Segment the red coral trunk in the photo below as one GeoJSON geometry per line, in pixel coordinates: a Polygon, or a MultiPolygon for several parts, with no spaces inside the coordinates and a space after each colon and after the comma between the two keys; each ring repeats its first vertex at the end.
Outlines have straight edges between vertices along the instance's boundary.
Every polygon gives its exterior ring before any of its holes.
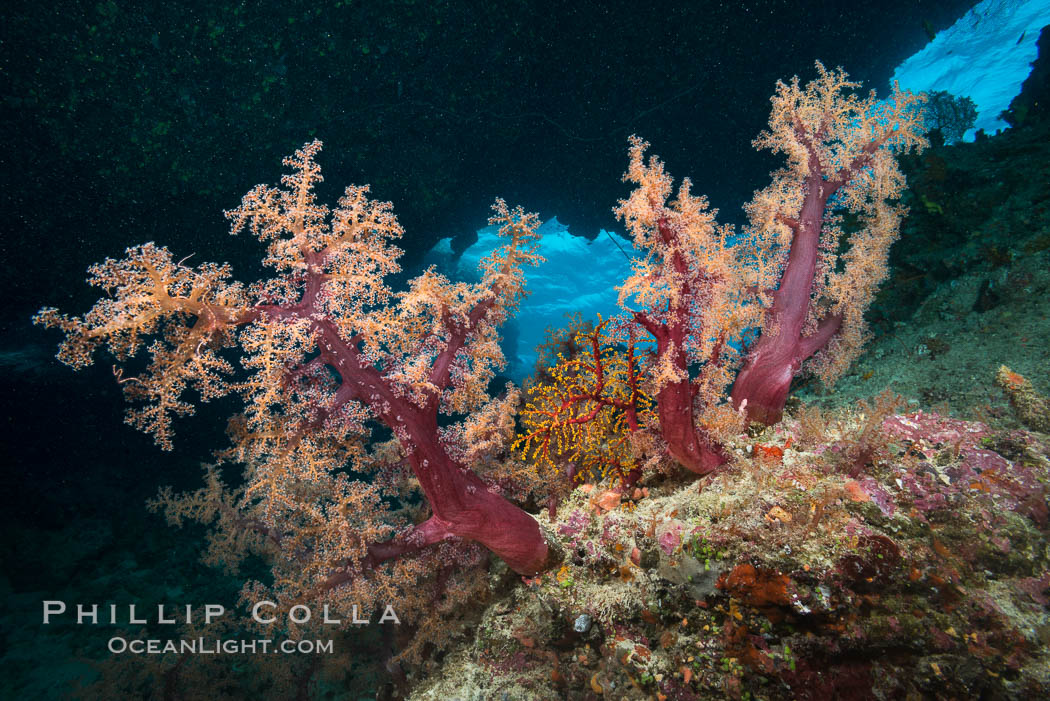
{"type": "Polygon", "coordinates": [[[711,444],[699,438],[695,425],[693,407],[693,388],[689,379],[665,385],[656,395],[661,437],[667,442],[669,455],[692,472],[701,475],[708,474],[727,461],[726,456],[711,444]]]}
{"type": "MultiPolygon", "coordinates": [[[[356,348],[342,340],[334,326],[326,321],[317,321],[316,327],[320,335],[321,358],[337,371],[342,381],[334,402],[336,407],[353,398],[371,406],[377,418],[390,427],[401,442],[433,514],[424,527],[417,530],[413,537],[427,541],[416,545],[432,544],[449,537],[459,537],[477,541],[503,559],[514,571],[526,576],[545,570],[555,556],[536,519],[492,490],[472,471],[454,461],[440,443],[437,422],[438,395],[433,393],[425,406],[419,407],[404,395],[391,389],[390,384],[372,365],[362,362],[356,348]]],[[[454,354],[462,342],[457,339],[441,357],[454,354]]],[[[446,365],[442,360],[436,366],[446,365]]]]}
{"type": "Polygon", "coordinates": [[[788,223],[795,232],[787,262],[778,288],[773,294],[773,303],[767,313],[761,336],[749,349],[744,365],[734,383],[731,394],[732,404],[744,411],[750,421],[772,425],[781,419],[792,380],[805,360],[823,347],[837,331],[841,323],[841,317],[833,316],[824,319],[813,333],[804,337],[802,331],[808,316],[818,257],[822,222],[827,201],[834,190],[825,182],[818,162],[811,162],[806,194],[799,220],[788,223]]]}
{"type": "MultiPolygon", "coordinates": [[[[411,455],[410,462],[434,515],[427,521],[438,531],[443,531],[443,537],[459,537],[477,541],[504,560],[511,569],[522,575],[533,575],[546,569],[550,565],[551,551],[536,519],[495,492],[474,473],[453,461],[442,448],[431,442],[413,441],[415,450],[411,455]]],[[[436,436],[436,421],[431,432],[423,435],[436,436]]],[[[410,435],[416,433],[410,428],[410,435]]]]}
{"type": "MultiPolygon", "coordinates": [[[[685,348],[690,329],[691,312],[688,299],[690,286],[683,282],[680,301],[668,311],[662,324],[658,323],[644,313],[635,313],[635,320],[652,334],[657,342],[657,357],[669,359],[680,379],[668,382],[662,386],[656,396],[661,436],[668,445],[668,453],[690,471],[700,475],[708,474],[727,461],[727,457],[711,442],[705,439],[697,426],[694,404],[695,389],[689,378],[689,360],[685,348]]],[[[665,217],[658,220],[658,229],[665,244],[669,247],[672,265],[683,281],[689,279],[689,267],[680,250],[671,247],[678,242],[679,233],[665,217]]]]}

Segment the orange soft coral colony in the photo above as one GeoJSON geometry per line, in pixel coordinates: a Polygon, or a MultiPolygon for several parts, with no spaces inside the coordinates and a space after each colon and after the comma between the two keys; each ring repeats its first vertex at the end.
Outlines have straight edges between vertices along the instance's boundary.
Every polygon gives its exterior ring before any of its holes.
{"type": "Polygon", "coordinates": [[[780,420],[791,382],[804,363],[827,384],[832,383],[859,354],[867,336],[863,315],[887,273],[886,262],[889,248],[898,235],[905,208],[897,203],[906,183],[894,156],[928,145],[923,135],[922,97],[895,89],[886,102],[878,102],[873,91],[864,99],[851,91],[860,85],[850,81],[843,70],[828,71],[817,62],[818,78],[802,88],[796,76],[790,84],[778,83],[768,127],[753,144],[787,155],[787,167],[775,173],[771,184],[757,194],[746,207],[750,222],[746,232],[754,240],[764,242],[767,264],[773,268],[774,284],[762,289],[769,302],[761,327],[761,337],[748,349],[744,366],[732,386],[732,402],[753,421],[770,424],[780,420]],[[861,227],[848,235],[849,249],[837,256],[841,241],[847,236],[842,223],[846,211],[858,219],[861,227]]]}
{"type": "Polygon", "coordinates": [[[655,339],[655,356],[646,369],[647,389],[654,395],[659,432],[670,456],[691,471],[701,475],[709,473],[728,460],[710,430],[707,420],[719,413],[735,351],[728,342],[744,328],[748,309],[741,303],[748,287],[753,285],[753,271],[729,242],[730,228],[718,225],[705,197],[693,196],[689,179],[684,179],[672,201],[672,180],[657,157],[644,158],[648,143],[632,136],[629,167],[624,179],[636,183],[635,191],[614,210],[640,250],[645,251],[646,259],[635,262],[633,275],[619,288],[621,306],[629,313],[628,331],[655,339]],[[690,373],[691,367],[700,367],[694,378],[690,373]]]}
{"type": "Polygon", "coordinates": [[[487,383],[503,363],[497,328],[514,310],[523,293],[523,265],[535,263],[538,217],[497,200],[492,220],[507,243],[482,261],[480,283],[453,283],[431,269],[411,281],[408,291],[396,295],[386,286],[385,276],[399,271],[400,250],[392,244],[403,232],[389,204],[368,198],[368,187],[348,187],[334,211],[316,202],[313,187],[323,178],[314,159],[322,145],[314,140],[283,162],[292,169],[279,187],[257,186],[228,214],[234,233],[247,229],[268,246],[264,263],[274,269],[274,276],[246,288],[229,280],[229,266],[186,267],[165,249],[150,244],[130,249],[125,259],[92,267],[89,281],[109,294],[82,318],[71,318],[51,309],[41,310],[35,321],[67,334],[58,357],[76,369],[91,363],[93,350],[105,343],[119,362],[130,358],[149,337],[152,362],[143,376],[121,378],[129,398],[144,401],[145,408],[132,410],[129,421],[171,449],[171,416],[193,412],[182,392],[190,386],[205,400],[236,390],[245,400],[245,413],[233,423],[234,446],[228,454],[249,466],[238,506],[246,514],[230,521],[254,527],[285,551],[289,562],[311,580],[300,588],[319,592],[353,582],[362,571],[454,537],[478,541],[524,575],[543,570],[556,552],[534,518],[502,497],[475,473],[456,460],[439,437],[438,414],[484,411],[487,383]],[[379,483],[351,482],[342,470],[347,463],[361,458],[370,420],[390,427],[431,509],[431,517],[390,537],[395,528],[368,520],[383,510],[379,483]],[[218,353],[239,346],[245,375],[232,382],[234,367],[218,353]]]}

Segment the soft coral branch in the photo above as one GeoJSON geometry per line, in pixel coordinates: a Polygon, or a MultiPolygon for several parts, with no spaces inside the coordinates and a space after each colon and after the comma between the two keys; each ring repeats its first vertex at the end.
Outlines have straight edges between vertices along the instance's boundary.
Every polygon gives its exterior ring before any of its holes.
{"type": "Polygon", "coordinates": [[[828,71],[818,63],[819,78],[801,89],[797,76],[790,85],[779,82],[768,130],[754,144],[788,154],[789,166],[775,174],[773,182],[747,206],[752,237],[780,243],[788,252],[761,326],[761,337],[750,347],[743,367],[732,388],[732,402],[753,421],[770,424],[780,419],[792,380],[812,357],[812,371],[829,385],[859,353],[866,337],[863,314],[886,273],[886,255],[898,232],[903,210],[892,204],[904,188],[904,178],[896,164],[895,153],[925,146],[916,96],[896,90],[887,103],[877,103],[873,93],[863,100],[848,91],[859,84],[848,81],[844,71],[828,71]],[[835,254],[845,233],[838,227],[842,210],[856,215],[862,227],[850,235],[852,247],[840,257],[835,254]]]}
{"type": "MultiPolygon", "coordinates": [[[[127,258],[92,267],[92,282],[109,292],[82,318],[69,318],[52,309],[41,310],[36,321],[66,332],[59,358],[76,368],[89,364],[97,347],[106,343],[120,362],[128,359],[151,337],[152,364],[142,376],[121,378],[127,395],[145,400],[147,406],[131,414],[135,424],[171,447],[171,415],[193,411],[182,392],[191,385],[205,400],[234,390],[245,398],[245,413],[230,424],[234,447],[224,455],[247,464],[246,483],[234,493],[217,484],[207,492],[242,515],[221,520],[225,527],[264,532],[277,554],[275,585],[293,601],[308,592],[329,592],[337,582],[347,598],[408,589],[422,574],[410,564],[396,564],[399,556],[414,555],[445,541],[477,541],[504,559],[514,571],[532,575],[544,569],[558,554],[536,520],[454,456],[470,452],[444,443],[437,415],[480,411],[490,401],[485,387],[503,362],[497,329],[514,310],[523,292],[522,266],[536,262],[537,216],[497,201],[492,219],[508,243],[482,262],[482,280],[476,284],[452,283],[431,269],[411,282],[407,291],[397,295],[385,285],[385,276],[399,271],[400,250],[391,243],[403,234],[389,204],[369,199],[367,187],[349,187],[333,211],[315,201],[313,188],[322,178],[314,158],[322,146],[317,140],[284,161],[292,170],[278,187],[256,186],[228,216],[234,233],[248,229],[267,245],[266,263],[276,275],[247,288],[229,281],[229,266],[185,267],[152,243],[129,250],[127,258]],[[371,471],[365,448],[373,421],[389,426],[429,508],[430,516],[413,526],[404,507],[395,514],[383,496],[403,493],[391,471],[375,470],[372,482],[353,481],[346,470],[371,471]],[[234,367],[217,352],[240,346],[245,378],[233,382],[234,367]],[[387,583],[362,590],[355,576],[381,567],[387,583]]],[[[203,509],[199,494],[186,503],[187,514],[220,513],[203,509]]],[[[181,508],[173,498],[162,504],[171,512],[181,508]]]]}
{"type": "Polygon", "coordinates": [[[728,244],[729,229],[717,225],[705,199],[691,195],[689,179],[683,181],[674,201],[668,203],[673,184],[662,163],[654,157],[645,162],[646,142],[632,136],[629,167],[625,178],[638,186],[628,199],[621,201],[615,213],[623,219],[638,248],[647,252],[647,260],[636,263],[635,273],[620,289],[620,300],[632,321],[655,339],[655,355],[646,375],[654,394],[659,433],[671,457],[691,471],[703,475],[712,471],[727,460],[705,420],[718,407],[724,383],[703,381],[716,375],[724,361],[724,338],[736,334],[744,317],[736,311],[748,284],[747,274],[728,244]],[[691,368],[702,367],[697,377],[691,376],[691,368]]]}

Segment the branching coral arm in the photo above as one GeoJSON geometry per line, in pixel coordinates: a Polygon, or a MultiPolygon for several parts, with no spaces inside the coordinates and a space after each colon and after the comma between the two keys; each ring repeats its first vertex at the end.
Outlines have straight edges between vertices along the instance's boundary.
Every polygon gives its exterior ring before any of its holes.
{"type": "Polygon", "coordinates": [[[367,545],[365,556],[354,562],[345,562],[334,568],[332,573],[311,592],[310,598],[337,588],[361,576],[362,572],[374,570],[384,563],[417,553],[448,538],[454,537],[454,533],[450,532],[441,521],[431,517],[387,541],[367,545]]]}
{"type": "Polygon", "coordinates": [[[668,204],[673,182],[657,157],[644,158],[648,143],[632,136],[629,169],[623,178],[638,185],[629,198],[621,201],[615,212],[625,223],[637,247],[648,252],[647,260],[635,264],[635,273],[620,289],[620,301],[635,322],[656,340],[656,357],[648,370],[648,379],[654,388],[659,430],[670,456],[695,473],[708,474],[726,461],[726,457],[700,424],[698,412],[719,403],[719,390],[690,380],[690,366],[707,364],[722,351],[717,339],[723,337],[723,332],[735,333],[734,301],[747,285],[742,269],[726,244],[727,229],[718,226],[704,198],[691,195],[689,181],[684,179],[674,200],[668,204]]]}
{"type": "Polygon", "coordinates": [[[780,419],[791,382],[805,363],[829,385],[860,352],[866,337],[863,315],[878,285],[886,275],[886,253],[898,233],[902,209],[889,204],[904,188],[904,179],[896,163],[895,154],[925,145],[918,97],[896,89],[888,102],[878,103],[873,93],[861,100],[852,90],[857,87],[842,70],[828,71],[818,63],[818,78],[802,88],[797,77],[790,84],[778,83],[768,130],[760,135],[754,144],[787,154],[788,165],[746,208],[751,221],[747,234],[772,250],[787,250],[761,326],[761,337],[751,346],[731,393],[732,402],[753,421],[770,424],[780,419]],[[838,226],[841,210],[852,212],[862,228],[849,236],[854,246],[839,258],[836,252],[846,234],[838,226]]]}
{"type": "Polygon", "coordinates": [[[156,338],[148,347],[152,359],[146,371],[137,377],[125,376],[121,369],[114,369],[128,398],[143,403],[129,409],[127,422],[153,435],[159,446],[171,450],[171,416],[193,414],[193,406],[180,398],[187,386],[192,386],[206,400],[227,394],[231,388],[225,378],[234,368],[215,351],[234,344],[234,329],[252,320],[255,314],[241,285],[229,281],[230,266],[207,264],[192,269],[176,261],[168,250],[150,243],[127,249],[125,259],[110,259],[89,269],[88,283],[107,292],[84,317],[70,317],[53,308],[42,309],[34,318],[34,322],[66,333],[57,358],[77,370],[92,363],[95,350],[104,344],[120,363],[139,352],[147,336],[156,338]]]}

